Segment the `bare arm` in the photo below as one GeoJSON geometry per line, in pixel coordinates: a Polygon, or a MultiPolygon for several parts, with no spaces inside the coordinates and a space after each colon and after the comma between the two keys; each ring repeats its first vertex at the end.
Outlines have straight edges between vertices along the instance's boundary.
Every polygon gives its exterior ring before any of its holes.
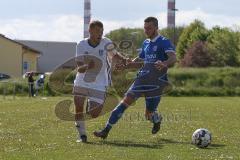
{"type": "Polygon", "coordinates": [[[83,73],[86,72],[87,68],[88,70],[88,65],[87,64],[83,64],[85,63],[81,61],[76,61],[77,65],[77,70],[79,73],[83,73]]]}
{"type": "Polygon", "coordinates": [[[157,67],[160,71],[163,67],[164,68],[168,67],[166,68],[173,66],[176,62],[177,61],[175,52],[168,52],[167,55],[168,55],[168,59],[165,61],[158,61],[155,63],[156,69],[157,67]]]}
{"type": "Polygon", "coordinates": [[[124,69],[129,61],[131,61],[131,60],[115,50],[110,52],[109,53],[109,57],[111,58],[115,65],[114,64],[114,68],[117,70],[121,70],[124,69]]]}
{"type": "Polygon", "coordinates": [[[138,57],[135,58],[128,63],[126,64],[126,68],[141,68],[142,67],[144,63],[142,59],[138,57]]]}
{"type": "Polygon", "coordinates": [[[120,53],[116,51],[112,56],[112,58],[118,61],[120,61],[124,63],[125,65],[126,63],[129,58],[126,57],[120,53]]]}
{"type": "Polygon", "coordinates": [[[177,60],[176,57],[176,53],[174,52],[168,52],[167,55],[168,55],[168,59],[167,60],[163,62],[167,67],[170,67],[174,65],[177,60]]]}

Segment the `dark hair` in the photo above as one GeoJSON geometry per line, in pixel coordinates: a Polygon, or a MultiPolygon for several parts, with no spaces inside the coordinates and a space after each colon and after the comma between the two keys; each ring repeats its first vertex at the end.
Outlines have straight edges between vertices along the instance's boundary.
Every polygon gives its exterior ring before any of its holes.
{"type": "Polygon", "coordinates": [[[158,27],[158,22],[157,18],[153,17],[148,17],[143,21],[146,23],[153,22],[154,26],[158,27]]]}
{"type": "Polygon", "coordinates": [[[103,28],[103,23],[100,21],[96,20],[91,22],[90,23],[89,28],[93,28],[97,26],[98,27],[103,28]]]}

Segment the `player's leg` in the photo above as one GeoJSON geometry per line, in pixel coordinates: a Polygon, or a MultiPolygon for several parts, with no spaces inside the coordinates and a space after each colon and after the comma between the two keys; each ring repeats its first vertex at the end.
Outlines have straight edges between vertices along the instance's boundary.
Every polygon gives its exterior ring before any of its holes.
{"type": "Polygon", "coordinates": [[[136,100],[131,97],[127,96],[122,100],[123,101],[119,103],[111,113],[111,114],[108,120],[104,129],[100,131],[95,131],[94,134],[97,138],[98,137],[105,139],[108,135],[108,134],[112,128],[112,126],[118,122],[118,121],[122,116],[125,110],[136,100]]]}
{"type": "Polygon", "coordinates": [[[108,128],[110,130],[114,124],[116,124],[118,121],[122,116],[125,111],[135,100],[135,99],[129,96],[125,96],[123,100],[118,104],[112,112],[110,117],[107,123],[106,128],[108,128]]]}
{"type": "Polygon", "coordinates": [[[34,83],[31,83],[30,86],[31,96],[34,97],[34,83]]]}
{"type": "Polygon", "coordinates": [[[86,131],[85,123],[83,115],[83,111],[84,105],[85,97],[78,95],[74,95],[75,112],[75,125],[77,130],[79,134],[79,140],[78,138],[77,142],[87,142],[87,138],[86,131]]]}
{"type": "Polygon", "coordinates": [[[155,97],[151,97],[145,98],[146,104],[145,117],[153,123],[152,134],[156,134],[160,129],[160,125],[161,125],[162,118],[161,114],[158,113],[157,108],[160,102],[161,98],[162,97],[159,96],[155,97]]]}
{"type": "Polygon", "coordinates": [[[100,131],[95,131],[94,134],[97,138],[98,137],[105,139],[108,135],[109,131],[113,128],[111,127],[116,124],[122,116],[125,111],[132,103],[136,101],[136,100],[139,96],[139,95],[132,92],[131,91],[131,87],[123,99],[115,108],[111,113],[111,114],[104,129],[100,131]]]}
{"type": "Polygon", "coordinates": [[[96,118],[100,115],[101,111],[102,111],[106,96],[106,89],[104,88],[97,88],[101,90],[89,89],[88,94],[89,92],[89,98],[87,107],[87,111],[86,112],[90,114],[92,118],[96,118]]]}
{"type": "Polygon", "coordinates": [[[103,106],[103,104],[98,102],[92,101],[94,100],[89,100],[88,103],[88,108],[87,112],[91,115],[92,118],[97,118],[100,114],[102,110],[103,106]]]}

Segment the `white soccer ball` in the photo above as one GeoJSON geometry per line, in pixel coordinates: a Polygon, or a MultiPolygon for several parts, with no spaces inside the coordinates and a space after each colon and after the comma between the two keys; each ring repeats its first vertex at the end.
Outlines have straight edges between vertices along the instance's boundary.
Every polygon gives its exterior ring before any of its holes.
{"type": "Polygon", "coordinates": [[[211,142],[212,138],[211,132],[208,130],[204,128],[199,128],[201,129],[198,129],[193,133],[192,138],[192,143],[198,147],[203,148],[207,147],[211,142]]]}

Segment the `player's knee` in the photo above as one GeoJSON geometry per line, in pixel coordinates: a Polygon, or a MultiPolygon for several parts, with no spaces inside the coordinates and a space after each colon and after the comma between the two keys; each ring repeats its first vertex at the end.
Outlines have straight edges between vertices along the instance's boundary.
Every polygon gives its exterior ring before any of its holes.
{"type": "Polygon", "coordinates": [[[75,119],[76,121],[83,120],[84,120],[84,117],[82,112],[79,112],[75,114],[75,119]]]}
{"type": "Polygon", "coordinates": [[[97,118],[98,117],[100,113],[90,113],[92,118],[97,118]]]}
{"type": "Polygon", "coordinates": [[[84,100],[86,100],[82,97],[78,96],[74,96],[74,103],[77,108],[83,108],[84,100]]]}
{"type": "Polygon", "coordinates": [[[124,103],[126,107],[130,106],[135,100],[131,97],[129,96],[125,96],[123,100],[122,101],[123,105],[124,103]]]}
{"type": "Polygon", "coordinates": [[[92,118],[97,118],[100,114],[102,110],[102,106],[97,106],[99,107],[94,107],[89,110],[89,112],[92,118]]]}
{"type": "Polygon", "coordinates": [[[90,112],[90,114],[92,118],[96,118],[100,115],[101,111],[97,111],[93,112],[94,111],[90,112]]]}

